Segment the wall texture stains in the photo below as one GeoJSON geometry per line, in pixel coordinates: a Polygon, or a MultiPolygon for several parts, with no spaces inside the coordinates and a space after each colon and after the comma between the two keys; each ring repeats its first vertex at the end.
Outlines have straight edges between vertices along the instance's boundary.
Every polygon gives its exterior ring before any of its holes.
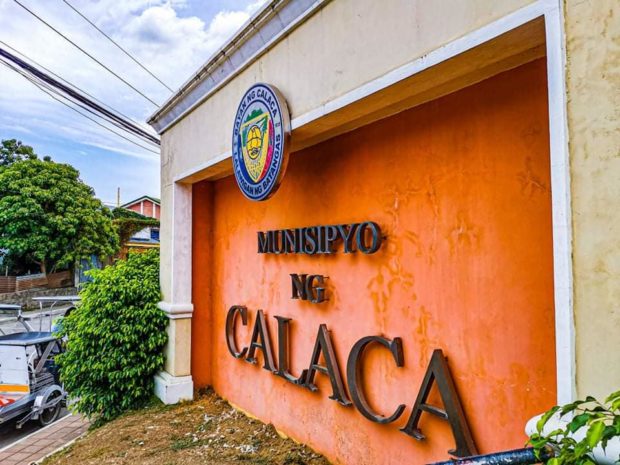
{"type": "Polygon", "coordinates": [[[620,122],[620,4],[615,0],[569,0],[564,3],[567,56],[567,74],[569,141],[570,146],[574,245],[573,251],[574,301],[576,332],[577,383],[579,396],[592,395],[603,397],[620,387],[620,238],[620,122]]]}
{"type": "Polygon", "coordinates": [[[448,425],[426,414],[421,424],[429,439],[422,444],[399,432],[409,414],[432,350],[441,347],[447,356],[479,449],[486,452],[524,445],[523,426],[527,419],[554,404],[556,395],[549,146],[545,62],[541,59],[456,93],[294,154],[279,192],[266,203],[245,201],[232,177],[194,186],[192,373],[197,386],[209,384],[232,403],[326,454],[336,463],[376,464],[418,463],[445,458],[453,444],[448,425]],[[403,337],[405,368],[396,368],[387,352],[372,349],[367,356],[367,392],[370,403],[384,414],[403,402],[409,407],[397,424],[382,426],[367,421],[352,408],[344,408],[328,398],[330,391],[326,377],[317,375],[318,393],[294,386],[258,367],[232,357],[226,349],[224,326],[227,309],[236,303],[249,307],[249,326],[238,330],[239,344],[247,345],[258,308],[264,310],[275,343],[275,315],[291,317],[291,371],[296,374],[307,366],[318,327],[323,322],[330,328],[341,369],[352,346],[360,337],[377,334],[403,337]],[[367,220],[379,222],[388,239],[375,255],[273,256],[257,255],[256,231],[367,220]],[[320,305],[290,300],[290,273],[317,273],[329,276],[330,300],[320,305]]]}

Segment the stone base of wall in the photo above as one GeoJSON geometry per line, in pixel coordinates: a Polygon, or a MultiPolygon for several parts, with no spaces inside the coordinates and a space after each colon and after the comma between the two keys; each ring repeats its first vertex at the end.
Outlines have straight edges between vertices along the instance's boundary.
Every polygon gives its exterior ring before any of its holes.
{"type": "Polygon", "coordinates": [[[67,288],[51,289],[34,289],[4,294],[0,294],[0,303],[5,304],[15,304],[22,305],[24,309],[35,309],[39,308],[39,303],[32,301],[32,297],[41,297],[55,295],[76,295],[78,292],[77,288],[73,287],[65,287],[67,288]]]}

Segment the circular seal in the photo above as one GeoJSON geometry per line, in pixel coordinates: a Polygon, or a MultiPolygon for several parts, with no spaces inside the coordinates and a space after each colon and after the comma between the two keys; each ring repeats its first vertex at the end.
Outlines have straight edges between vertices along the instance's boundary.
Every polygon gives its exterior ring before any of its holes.
{"type": "Polygon", "coordinates": [[[290,116],[285,100],[276,88],[267,84],[257,83],[248,89],[244,95],[238,107],[234,122],[232,142],[232,157],[234,174],[238,185],[242,193],[250,200],[259,201],[265,200],[275,193],[285,172],[288,159],[288,149],[290,133],[290,116]]]}

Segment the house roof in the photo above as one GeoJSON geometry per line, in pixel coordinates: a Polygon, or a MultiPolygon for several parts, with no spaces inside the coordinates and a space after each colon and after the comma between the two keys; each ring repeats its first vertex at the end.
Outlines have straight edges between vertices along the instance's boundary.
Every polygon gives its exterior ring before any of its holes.
{"type": "Polygon", "coordinates": [[[158,205],[160,205],[160,199],[156,198],[146,195],[143,196],[136,199],[121,205],[122,208],[126,208],[130,206],[142,202],[140,201],[149,200],[158,205]]]}

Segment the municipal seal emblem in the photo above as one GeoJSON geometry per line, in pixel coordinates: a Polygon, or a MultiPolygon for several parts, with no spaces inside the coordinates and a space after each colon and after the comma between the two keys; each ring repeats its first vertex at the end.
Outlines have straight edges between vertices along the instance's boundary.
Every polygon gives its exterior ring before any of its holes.
{"type": "Polygon", "coordinates": [[[238,185],[243,194],[250,200],[258,201],[267,200],[277,189],[286,169],[288,158],[288,141],[290,133],[290,116],[285,100],[275,87],[260,83],[252,86],[244,95],[238,107],[234,122],[232,142],[232,158],[235,177],[238,185]]]}

